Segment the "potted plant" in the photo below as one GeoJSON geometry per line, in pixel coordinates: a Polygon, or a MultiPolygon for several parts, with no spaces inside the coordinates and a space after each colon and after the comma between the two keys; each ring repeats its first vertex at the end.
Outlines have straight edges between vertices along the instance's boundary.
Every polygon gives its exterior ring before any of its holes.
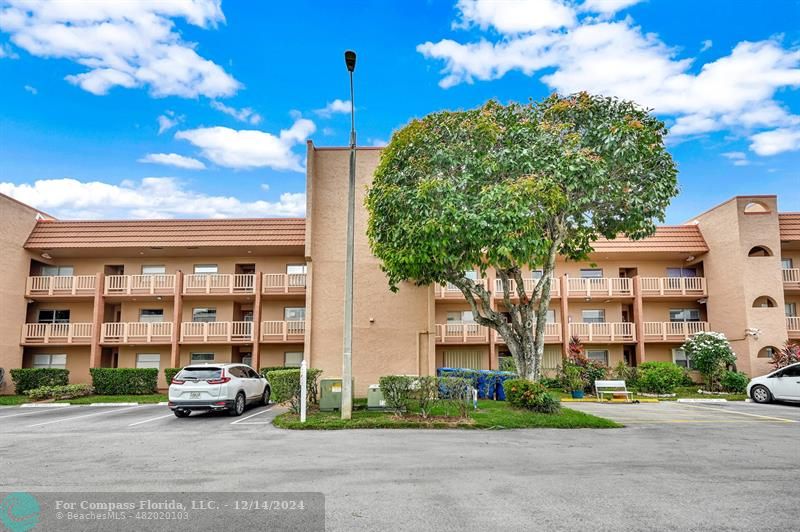
{"type": "Polygon", "coordinates": [[[585,383],[580,367],[570,365],[564,367],[565,383],[567,389],[571,394],[572,398],[576,399],[580,399],[584,398],[584,393],[585,383]]]}

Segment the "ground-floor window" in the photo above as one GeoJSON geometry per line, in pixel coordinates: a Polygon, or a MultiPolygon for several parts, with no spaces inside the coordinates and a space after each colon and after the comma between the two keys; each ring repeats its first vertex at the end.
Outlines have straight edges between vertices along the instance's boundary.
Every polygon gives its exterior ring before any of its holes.
{"type": "Polygon", "coordinates": [[[33,368],[51,368],[66,369],[66,354],[35,354],[33,357],[33,368]]]}
{"type": "Polygon", "coordinates": [[[607,350],[587,350],[586,354],[589,359],[599,362],[605,365],[609,365],[609,354],[607,350]]]}
{"type": "Polygon", "coordinates": [[[191,353],[191,363],[202,362],[214,362],[214,353],[191,353]]]}
{"type": "Polygon", "coordinates": [[[160,354],[153,354],[144,353],[136,355],[136,368],[151,368],[160,369],[160,354]]]}
{"type": "Polygon", "coordinates": [[[303,359],[303,352],[284,352],[284,367],[300,367],[303,359]]]}
{"type": "Polygon", "coordinates": [[[684,368],[690,369],[694,369],[693,365],[687,356],[684,350],[680,348],[673,348],[672,351],[672,357],[675,364],[684,368]]]}
{"type": "Polygon", "coordinates": [[[483,357],[481,351],[451,350],[447,350],[443,352],[443,361],[444,367],[478,369],[482,369],[482,361],[483,357]]]}
{"type": "Polygon", "coordinates": [[[241,363],[250,366],[252,366],[252,353],[248,352],[241,352],[240,355],[241,359],[241,363]]]}

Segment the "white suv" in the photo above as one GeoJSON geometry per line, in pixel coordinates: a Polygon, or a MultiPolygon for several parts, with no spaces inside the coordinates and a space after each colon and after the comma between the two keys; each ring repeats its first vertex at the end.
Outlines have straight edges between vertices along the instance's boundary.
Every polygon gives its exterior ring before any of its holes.
{"type": "Polygon", "coordinates": [[[207,363],[185,366],[173,379],[169,388],[169,407],[177,417],[188,417],[192,411],[216,411],[227,410],[231,415],[240,416],[248,403],[269,404],[270,386],[268,381],[251,367],[241,364],[215,364],[207,363]]]}

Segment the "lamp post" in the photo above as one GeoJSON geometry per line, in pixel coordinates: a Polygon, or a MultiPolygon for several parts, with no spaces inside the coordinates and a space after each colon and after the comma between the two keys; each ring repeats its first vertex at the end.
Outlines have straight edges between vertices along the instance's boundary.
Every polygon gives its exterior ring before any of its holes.
{"type": "Polygon", "coordinates": [[[354,121],[354,97],[353,74],[356,62],[356,53],[348,49],[345,53],[345,61],[350,79],[351,122],[350,147],[348,197],[347,222],[347,242],[345,276],[343,345],[342,390],[341,419],[350,419],[352,414],[352,341],[353,305],[354,249],[355,179],[356,147],[356,135],[354,121]]]}

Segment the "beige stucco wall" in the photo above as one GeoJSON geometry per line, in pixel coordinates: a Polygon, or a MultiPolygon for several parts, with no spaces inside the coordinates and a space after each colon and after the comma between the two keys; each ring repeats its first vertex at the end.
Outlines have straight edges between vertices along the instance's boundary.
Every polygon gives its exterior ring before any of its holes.
{"type": "Polygon", "coordinates": [[[23,367],[32,367],[33,359],[33,355],[38,354],[66,354],[66,369],[70,371],[69,378],[71,384],[91,384],[91,377],[89,371],[89,346],[37,346],[35,347],[25,347],[24,354],[23,367]]]}

